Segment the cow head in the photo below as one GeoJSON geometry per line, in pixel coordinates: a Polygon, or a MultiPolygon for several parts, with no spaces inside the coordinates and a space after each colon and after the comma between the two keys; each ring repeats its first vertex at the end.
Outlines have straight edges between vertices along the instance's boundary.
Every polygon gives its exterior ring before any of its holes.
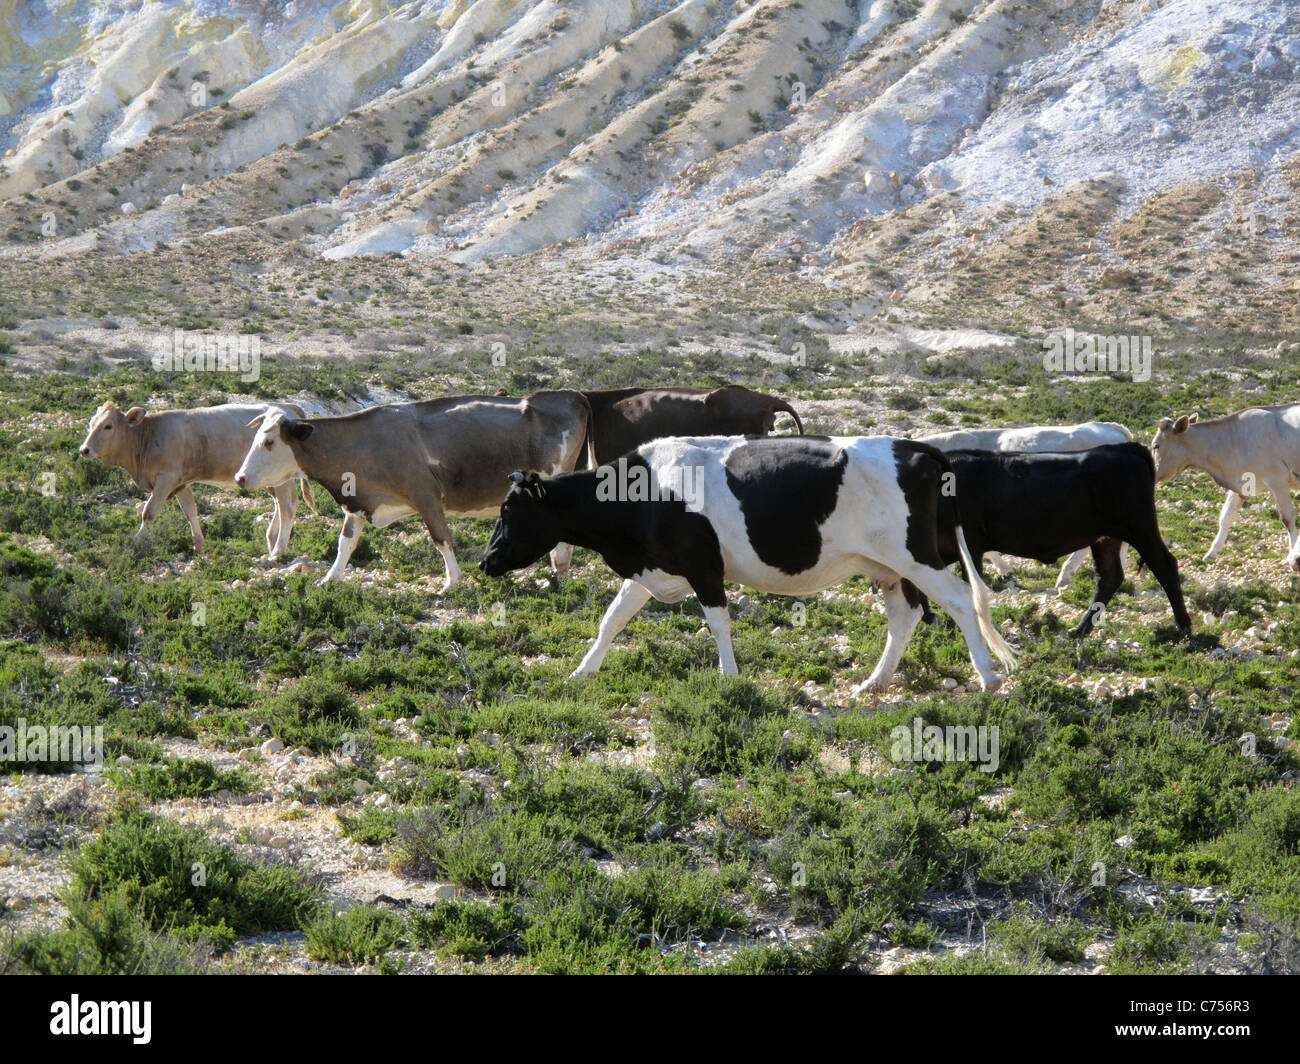
{"type": "Polygon", "coordinates": [[[1198,415],[1193,413],[1179,417],[1175,420],[1167,417],[1157,420],[1157,428],[1150,447],[1155,465],[1155,479],[1157,483],[1176,477],[1193,462],[1187,447],[1185,435],[1189,426],[1196,423],[1198,415]]]}
{"type": "Polygon", "coordinates": [[[535,473],[514,472],[509,476],[514,485],[506,496],[480,567],[486,575],[496,577],[510,571],[528,567],[539,560],[561,540],[559,534],[553,531],[554,523],[547,500],[548,484],[535,473]]]}
{"type": "Polygon", "coordinates": [[[240,467],[233,478],[239,487],[251,490],[282,483],[300,472],[299,465],[289,441],[306,439],[314,429],[308,420],[288,418],[282,410],[269,408],[249,421],[249,427],[256,427],[256,432],[240,467]]]}
{"type": "Polygon", "coordinates": [[[110,465],[123,465],[130,453],[130,447],[133,430],[145,416],[145,408],[136,405],[123,414],[115,402],[111,400],[103,403],[91,419],[86,437],[77,452],[83,457],[96,457],[110,465]]]}

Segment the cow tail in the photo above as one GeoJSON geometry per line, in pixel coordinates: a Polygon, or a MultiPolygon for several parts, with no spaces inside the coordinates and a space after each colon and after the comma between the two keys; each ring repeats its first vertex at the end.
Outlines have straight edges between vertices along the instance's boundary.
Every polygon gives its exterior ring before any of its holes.
{"type": "Polygon", "coordinates": [[[804,429],[800,418],[796,411],[788,402],[776,398],[773,403],[773,409],[778,412],[784,412],[788,413],[794,418],[799,435],[804,435],[804,429]]]}
{"type": "Polygon", "coordinates": [[[586,468],[595,470],[598,465],[596,458],[596,445],[594,429],[594,412],[586,395],[580,392],[575,392],[585,413],[583,448],[586,452],[587,460],[586,468]]]}
{"type": "Polygon", "coordinates": [[[315,504],[313,492],[308,487],[308,478],[300,474],[295,477],[303,500],[314,515],[320,516],[320,512],[315,504]]]}
{"type": "Polygon", "coordinates": [[[974,607],[980,631],[994,656],[1001,662],[1007,671],[1015,670],[1016,662],[1013,650],[993,624],[991,613],[992,596],[990,590],[983,580],[971,557],[960,522],[955,525],[955,534],[964,571],[971,586],[974,607]]]}

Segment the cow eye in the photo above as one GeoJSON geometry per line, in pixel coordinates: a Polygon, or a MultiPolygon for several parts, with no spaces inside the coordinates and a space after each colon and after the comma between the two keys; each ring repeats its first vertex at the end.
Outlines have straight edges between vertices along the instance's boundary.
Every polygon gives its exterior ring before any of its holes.
{"type": "Polygon", "coordinates": [[[273,441],[268,439],[264,445],[267,449],[273,448],[273,441]]]}
{"type": "Polygon", "coordinates": [[[110,431],[112,430],[112,426],[111,424],[107,424],[101,427],[106,431],[110,431]]]}

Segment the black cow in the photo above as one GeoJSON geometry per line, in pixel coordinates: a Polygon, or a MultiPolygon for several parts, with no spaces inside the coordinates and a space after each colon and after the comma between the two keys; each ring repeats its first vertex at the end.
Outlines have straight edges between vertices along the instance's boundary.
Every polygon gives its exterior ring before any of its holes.
{"type": "MultiPolygon", "coordinates": [[[[1081,548],[1090,547],[1097,573],[1093,601],[1072,634],[1085,637],[1093,628],[1094,620],[1122,583],[1121,546],[1131,544],[1155,576],[1168,597],[1177,626],[1186,633],[1191,627],[1180,586],[1177,564],[1160,535],[1154,497],[1155,472],[1152,456],[1144,446],[1133,442],[1105,445],[1078,452],[1008,453],[971,450],[946,451],[961,496],[960,520],[974,563],[980,567],[984,553],[993,551],[1033,559],[1048,565],[1081,548]]],[[[940,553],[949,565],[961,559],[952,530],[956,524],[955,500],[946,496],[939,511],[940,553]]],[[[910,606],[922,605],[926,621],[934,619],[924,599],[912,586],[903,587],[910,606]]]]}
{"type": "Polygon", "coordinates": [[[766,435],[774,429],[776,413],[784,412],[792,415],[800,436],[804,431],[799,416],[786,401],[735,384],[712,389],[676,387],[608,389],[583,392],[592,408],[592,424],[596,465],[604,465],[654,439],[678,436],[699,436],[766,435]]]}

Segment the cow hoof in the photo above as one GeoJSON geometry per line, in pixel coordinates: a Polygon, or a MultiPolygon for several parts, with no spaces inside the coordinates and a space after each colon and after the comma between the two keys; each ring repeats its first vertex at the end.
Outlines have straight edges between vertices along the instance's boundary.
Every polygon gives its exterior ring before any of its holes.
{"type": "Polygon", "coordinates": [[[1217,558],[1219,551],[1210,550],[1204,555],[1202,559],[1203,562],[1212,562],[1217,558]]]}
{"type": "Polygon", "coordinates": [[[1004,683],[1004,678],[997,674],[993,674],[986,678],[981,677],[981,683],[983,691],[990,694],[998,692],[1002,687],[1004,683]]]}
{"type": "Polygon", "coordinates": [[[573,680],[583,680],[589,678],[594,674],[594,670],[588,671],[578,668],[569,674],[568,679],[573,680]]]}

